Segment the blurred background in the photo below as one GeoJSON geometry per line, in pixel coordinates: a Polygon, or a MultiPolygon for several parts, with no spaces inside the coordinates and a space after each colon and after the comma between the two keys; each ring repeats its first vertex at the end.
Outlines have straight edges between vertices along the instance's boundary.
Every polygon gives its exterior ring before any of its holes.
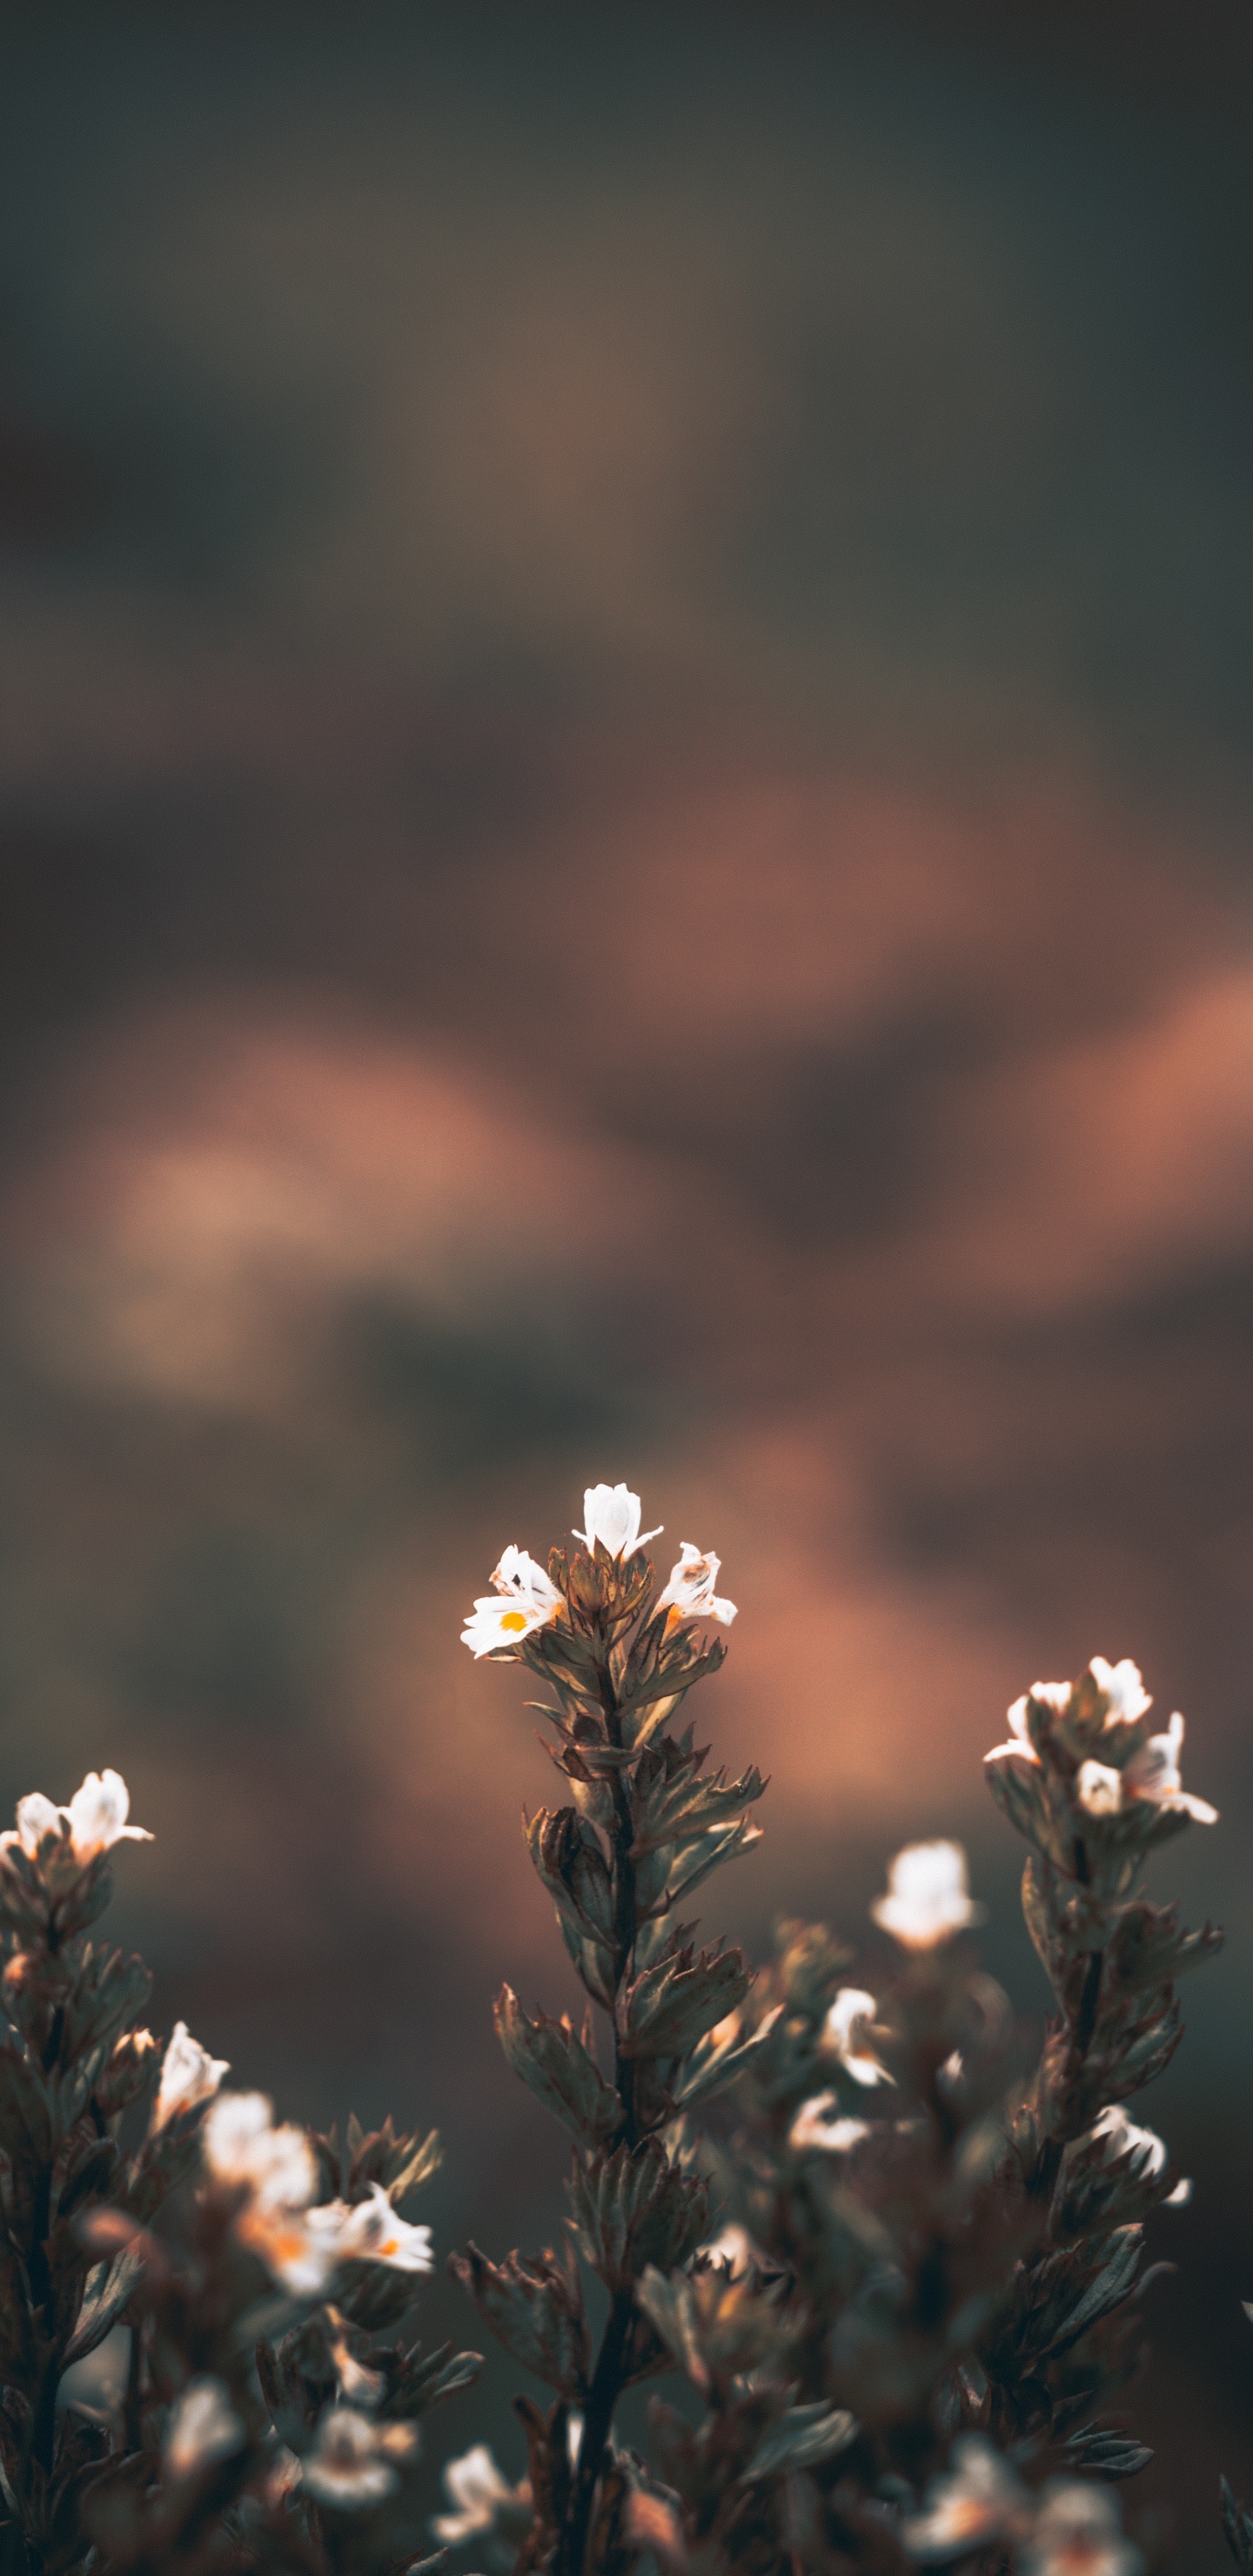
{"type": "MultiPolygon", "coordinates": [[[[865,1912],[888,1850],[922,1832],[961,1834],[994,1917],[987,1949],[1031,2029],[1044,1993],[1016,1913],[1017,1852],[979,1777],[1010,1697],[1101,1652],[1139,1659],[1162,1710],[1189,1713],[1187,1782],[1224,1809],[1159,1864],[1160,1889],[1227,1920],[1229,1953],[1193,1990],[1186,2052],[1148,2104],[1198,2183],[1192,2210],[1161,2221],[1156,2364],[1138,2418],[1166,2453],[1127,2498],[1166,2563],[1217,2568],[1216,2472],[1253,2486],[1253,2236],[1247,2143],[1253,2104],[1253,1681],[1253,488],[1249,21],[1208,7],[916,9],[9,9],[0,32],[0,1160],[4,1791],[69,1795],[87,1765],[117,1764],[157,1842],[122,1859],[117,1931],[153,1961],[159,2027],[177,2016],[292,2115],[438,2121],[452,2152],[429,2205],[440,2244],[534,2245],[560,2225],[561,2138],[496,2059],[489,2002],[502,1977],[553,2007],[567,1998],[555,1928],[522,1852],[517,1811],[550,1793],[520,1678],[470,1663],[457,1627],[508,1539],[542,1552],[577,1521],[585,1482],[628,1478],[667,1537],[717,1548],[741,1617],[703,1715],[720,1757],[771,1770],[762,1851],[711,1889],[707,1917],[761,1949],[780,1906],[826,1915],[876,1960],[865,1912]]],[[[512,2475],[511,2364],[494,2355],[486,2403],[512,2475]]],[[[486,2427],[473,2398],[436,2420],[434,2463],[486,2427]]],[[[426,2301],[431,2331],[478,2335],[442,2281],[426,2301]]]]}

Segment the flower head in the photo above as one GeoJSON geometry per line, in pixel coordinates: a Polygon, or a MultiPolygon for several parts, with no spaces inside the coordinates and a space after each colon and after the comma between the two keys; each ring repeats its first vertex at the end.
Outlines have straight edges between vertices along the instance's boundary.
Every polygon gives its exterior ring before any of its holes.
{"type": "Polygon", "coordinates": [[[956,1841],[939,1840],[906,1846],[889,1863],[887,1894],[875,1900],[870,1909],[874,1920],[908,1949],[930,1949],[962,1929],[983,1919],[985,1909],[969,1896],[966,1854],[956,1841]]]}
{"type": "Polygon", "coordinates": [[[1008,2463],[985,2436],[971,2434],[957,2438],[952,2447],[950,2471],[931,2482],[923,2514],[906,2519],[901,2532],[910,2554],[924,2560],[971,2553],[994,2541],[1020,2539],[1031,2524],[1030,2498],[1008,2463]]]}
{"type": "Polygon", "coordinates": [[[226,2385],[217,2377],[204,2376],[191,2380],[171,2409],[164,2444],[164,2460],[168,2474],[177,2480],[192,2476],[240,2450],[247,2438],[245,2428],[232,2406],[226,2385]]]}
{"type": "Polygon", "coordinates": [[[641,1535],[640,1528],[642,1510],[640,1496],[629,1491],[624,1482],[613,1487],[603,1483],[584,1491],[585,1529],[572,1534],[592,1553],[598,1540],[610,1557],[626,1559],[662,1532],[662,1525],[641,1535]]]}
{"type": "Polygon", "coordinates": [[[769,2261],[755,2245],[746,2228],[740,2222],[730,2221],[720,2230],[717,2236],[705,2242],[698,2251],[708,2259],[724,2263],[733,2274],[743,2275],[756,2266],[760,2268],[769,2261]]]}
{"type": "Polygon", "coordinates": [[[479,2442],[464,2454],[445,2463],[442,2483],[454,2510],[431,2518],[432,2534],[446,2546],[456,2546],[480,2534],[491,2533],[500,2512],[530,2512],[531,2486],[525,2479],[515,2488],[504,2478],[488,2445],[479,2442]]]}
{"type": "Polygon", "coordinates": [[[1029,2544],[1019,2559],[1024,2576],[1137,2576],[1144,2563],[1140,2552],[1124,2537],[1117,2500],[1109,2489],[1087,2481],[1053,2479],[1043,2489],[1029,2544]]]}
{"type": "Polygon", "coordinates": [[[1082,1763],[1076,1776],[1076,1792],[1080,1805],[1088,1815],[1098,1818],[1120,1813],[1123,1801],[1123,1777],[1117,1768],[1089,1759],[1082,1763]]]}
{"type": "Polygon", "coordinates": [[[1099,1817],[1129,1812],[1138,1801],[1206,1823],[1217,1822],[1218,1811],[1208,1802],[1182,1790],[1179,1761],[1186,1725],[1180,1712],[1173,1713],[1168,1730],[1146,1739],[1119,1769],[1090,1759],[1080,1765],[1075,1784],[1080,1804],[1090,1816],[1099,1817]]]}
{"type": "Polygon", "coordinates": [[[379,2503],[395,2491],[399,2482],[397,2472],[385,2452],[386,2434],[355,2409],[336,2404],[322,2416],[313,2448],[303,2462],[302,2485],[320,2503],[350,2509],[379,2503]]]}
{"type": "Polygon", "coordinates": [[[365,2201],[351,2205],[337,2200],[308,2210],[306,2222],[313,2242],[325,2250],[332,2264],[352,2259],[378,2261],[403,2272],[430,2273],[433,2268],[431,2231],[428,2225],[412,2225],[397,2217],[382,2185],[374,2182],[365,2201]]]}
{"type": "Polygon", "coordinates": [[[306,2133],[290,2123],[275,2128],[271,2099],[260,2093],[226,2093],[216,2098],[200,2133],[203,2158],[214,2178],[228,2185],[245,2185],[255,2201],[267,2208],[304,2209],[317,2188],[317,2166],[306,2133]]]}
{"type": "Polygon", "coordinates": [[[265,2095],[226,2093],[215,2099],[201,2130],[201,2150],[211,2177],[246,2194],[234,2220],[236,2237],[260,2258],[277,2281],[298,2295],[314,2296],[324,2287],[335,2260],[311,2232],[306,2214],[318,2182],[317,2166],[306,2134],[291,2124],[273,2127],[271,2102],[265,2095]]]}
{"type": "Polygon", "coordinates": [[[680,1561],[672,1568],[667,1584],[658,1599],[658,1607],[669,1607],[679,1619],[712,1619],[729,1626],[737,1614],[737,1606],[728,1599],[718,1597],[715,1592],[721,1561],[716,1553],[703,1553],[689,1542],[681,1542],[680,1561]]]}
{"type": "Polygon", "coordinates": [[[891,2083],[893,2079],[868,2044],[865,2035],[877,2012],[876,1998],[862,1990],[842,1987],[836,1995],[828,2011],[819,2045],[824,2053],[833,2053],[850,2076],[863,2087],[891,2083]]]}
{"type": "Polygon", "coordinates": [[[1131,2122],[1121,2104],[1105,2108],[1088,2133],[1091,2141],[1101,2141],[1103,2163],[1110,2164],[1130,2154],[1132,2175],[1138,2180],[1148,2180],[1165,2170],[1168,2152],[1165,2143],[1153,2130],[1131,2122]]]}
{"type": "Polygon", "coordinates": [[[525,1551],[512,1544],[506,1548],[492,1576],[493,1594],[478,1597],[460,1639],[477,1657],[516,1647],[526,1635],[547,1623],[563,1609],[562,1596],[541,1566],[525,1551]]]}
{"type": "Polygon", "coordinates": [[[788,2142],[793,2152],[800,2154],[815,2150],[839,2154],[847,2153],[871,2134],[870,2124],[860,2119],[839,2116],[836,2095],[826,2090],[801,2104],[792,2122],[788,2142]]]}
{"type": "Polygon", "coordinates": [[[1104,1723],[1107,1731],[1116,1725],[1136,1725],[1152,1705],[1151,1696],[1145,1692],[1139,1668],[1128,1657],[1113,1666],[1104,1657],[1096,1656],[1091,1659],[1088,1669],[1099,1690],[1106,1696],[1108,1707],[1104,1723]]]}
{"type": "Polygon", "coordinates": [[[150,2123],[150,2133],[155,2134],[175,2116],[194,2109],[217,2093],[223,2077],[229,2070],[229,2061],[217,2061],[191,2037],[185,2022],[179,2021],[175,2025],[163,2059],[159,2087],[150,2123]]]}
{"type": "Polygon", "coordinates": [[[51,1856],[55,1859],[65,1854],[79,1871],[121,1839],[153,1840],[151,1833],[128,1823],[129,1793],[125,1782],[117,1772],[107,1768],[103,1774],[88,1773],[67,1807],[58,1807],[41,1792],[31,1792],[17,1802],[16,1827],[0,1835],[0,1848],[19,1846],[28,1860],[35,1861],[51,1836],[62,1848],[51,1856]]]}
{"type": "Polygon", "coordinates": [[[1143,1800],[1166,1809],[1185,1812],[1195,1821],[1210,1823],[1217,1821],[1218,1811],[1209,1803],[1182,1790],[1179,1763],[1186,1723],[1180,1711],[1173,1712],[1167,1732],[1149,1737],[1124,1768],[1122,1779],[1124,1797],[1143,1800]]]}

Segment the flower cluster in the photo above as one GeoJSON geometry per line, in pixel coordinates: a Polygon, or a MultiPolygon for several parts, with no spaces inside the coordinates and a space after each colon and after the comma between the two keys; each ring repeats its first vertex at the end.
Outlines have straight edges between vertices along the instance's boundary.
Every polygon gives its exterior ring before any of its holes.
{"type": "Polygon", "coordinates": [[[346,2165],[334,2141],[275,2121],[265,2095],[222,2092],[228,2069],[179,2023],[164,2046],[140,2022],[150,1983],[146,1969],[86,1935],[111,1898],[110,1856],[119,1844],[152,1838],[130,1822],[125,1781],[92,1772],[64,1808],[36,1792],[20,1801],[15,1828],[0,1837],[0,2170],[4,2177],[3,2299],[0,2303],[0,2482],[14,2568],[194,2576],[231,2568],[321,2576],[349,2567],[379,2571],[420,2540],[413,2476],[420,2415],[475,2376],[479,2357],[372,2341],[403,2317],[431,2260],[429,2229],[408,2223],[396,2206],[438,2163],[437,2141],[350,2129],[346,2165]]]}
{"type": "MultiPolygon", "coordinates": [[[[1036,2063],[1024,2078],[1008,2000],[979,1963],[966,1852],[947,1838],[897,1851],[870,1914],[883,1942],[862,1967],[823,1925],[783,1922],[766,1970],[680,1917],[711,1872],[756,1844],[760,1773],[711,1771],[686,1712],[689,1691],[721,1665],[735,1605],[719,1593],[720,1558],[685,1541],[664,1583],[653,1567],[638,1494],[603,1483],[587,1489],[575,1552],[506,1550],[463,1631],[470,1650],[538,1676],[562,1803],[523,1819],[528,1851],[589,2004],[582,2027],[499,1992],[495,2027],[510,2066],[573,2143],[565,2242],[495,2262],[472,2244],[449,2265],[491,2331],[551,2395],[514,2401],[528,2446],[525,2475],[507,2478],[483,2439],[449,2462],[426,2559],[418,2474],[425,2414],[474,2380],[479,2356],[404,2341],[405,2319],[433,2261],[431,2231],[402,2213],[440,2161],[437,2138],[349,2124],[343,2141],[278,2119],[268,2093],[224,2089],[231,2069],[178,2023],[165,2044],[143,2026],[148,1973],[87,1934],[110,1900],[112,1854],[144,1833],[117,1772],[90,1773],[66,1807],[31,1792],[0,1842],[0,2496],[17,2576],[420,2576],[460,2547],[497,2576],[905,2576],[927,2564],[981,2576],[1141,2576],[1110,2482],[1133,2476],[1149,2455],[1111,2406],[1142,2357],[1145,2223],[1189,2198],[1163,2139],[1127,2109],[1179,2045],[1178,1979],[1218,1946],[1148,1897],[1143,1871],[1160,1844],[1216,1811],[1181,1784],[1182,1716],[1157,1733],[1138,1668],[1095,1658],[1076,1682],[1039,1684],[1015,1704],[985,1776],[1027,1846],[1022,1906],[1056,2003],[1036,2063]],[[618,2439],[618,2400],[668,2373],[686,2383],[683,2409],[650,2397],[648,2461],[618,2439]]],[[[1253,2516],[1224,2490],[1224,2526],[1241,2576],[1253,2576],[1253,2516]]]]}
{"type": "Polygon", "coordinates": [[[318,2200],[322,2174],[307,2134],[291,2125],[273,2126],[271,2101],[260,2093],[220,2095],[206,2118],[201,2139],[208,2175],[238,2197],[233,2226],[239,2241],[259,2256],[275,2281],[303,2296],[318,2296],[344,2262],[367,2260],[413,2274],[430,2273],[432,2266],[430,2228],[411,2225],[397,2216],[387,2193],[376,2180],[357,2203],[318,2200]]]}

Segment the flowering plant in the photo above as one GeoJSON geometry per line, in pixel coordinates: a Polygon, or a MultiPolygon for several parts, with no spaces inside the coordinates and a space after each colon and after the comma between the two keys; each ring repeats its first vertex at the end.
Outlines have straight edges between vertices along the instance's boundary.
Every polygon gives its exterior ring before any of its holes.
{"type": "MultiPolygon", "coordinates": [[[[527,1843],[590,2005],[582,2031],[500,1995],[496,2027],[510,2063],[575,2141],[566,2250],[491,2262],[473,2246],[452,2264],[491,2330],[556,2393],[547,2413],[522,2398],[530,2477],[510,2485],[482,2444],[446,2472],[452,2511],[435,2528],[452,2546],[472,2539],[493,2563],[569,2576],[640,2568],[686,2576],[904,2570],[928,2559],[1037,2576],[1136,2576],[1111,2482],[1133,2476],[1150,2455],[1109,2407],[1143,2360],[1144,2221],[1189,2194],[1162,2141],[1123,2106],[1165,2067],[1183,2032],[1175,1987],[1221,1940],[1150,1900],[1142,1873],[1157,1846],[1216,1811],[1181,1785],[1182,1717],[1153,1733],[1139,1671],[1096,1658],[1075,1683],[1039,1684],[1009,1711],[1009,1738],[986,1758],[992,1793],[1027,1844],[1023,1912],[1056,1999],[1037,2064],[1024,2078],[1009,2001],[980,1967],[967,1936],[982,1917],[959,1845],[938,1840],[898,1852],[873,1912],[899,1963],[875,1988],[845,1980],[849,1956],[822,1925],[781,1924],[773,1963],[754,1978],[738,1950],[697,1944],[676,1909],[715,1866],[752,1846],[760,1774],[706,1773],[684,1702],[724,1655],[701,1625],[735,1616],[715,1590],[720,1560],[687,1544],[664,1586],[644,1555],[639,1497],[604,1485],[588,1490],[576,1556],[507,1550],[463,1634],[475,1655],[524,1663],[544,1681],[567,1803],[527,1822],[527,1843]],[[647,2463],[614,2437],[618,2396],[669,2368],[687,2379],[687,2412],[652,2398],[653,2455],[647,2463]],[[608,2318],[593,2359],[579,2259],[609,2292],[608,2318]],[[594,2009],[604,2014],[613,2063],[601,2063],[594,2009]]],[[[1253,2576],[1253,2522],[1229,2499],[1226,2521],[1244,2576],[1253,2576]]]]}
{"type": "MultiPolygon", "coordinates": [[[[700,1941],[687,1904],[715,1869],[755,1846],[762,1776],[710,1770],[686,1710],[690,1691],[719,1668],[736,1605],[719,1593],[720,1559],[685,1541],[664,1583],[649,1560],[638,1495],[602,1484],[587,1490],[576,1548],[539,1563],[511,1545],[463,1630],[475,1657],[523,1665],[541,1680],[562,1802],[525,1819],[526,1844],[588,2004],[581,2028],[500,1990],[495,2025],[509,2064],[572,2141],[566,2244],[495,2261],[472,2244],[450,2264],[485,2324],[550,2395],[514,2401],[526,2436],[525,2474],[509,2478],[481,2438],[445,2466],[447,2507],[425,2531],[417,2480],[423,2416],[476,2378],[479,2356],[407,2342],[401,2330],[434,2257],[429,2229],[403,2213],[440,2158],[435,2135],[314,2131],[276,2119],[268,2095],[223,2089],[230,2070],[178,2024],[164,2045],[142,2026],[148,1971],[94,1939],[119,1843],[144,1840],[118,1773],[90,1774],[65,1808],[32,1793],[0,1844],[0,2576],[424,2576],[460,2547],[507,2576],[900,2576],[929,2563],[996,2576],[1141,2576],[1115,2492],[1150,2456],[1114,2405],[1144,2360],[1145,2222],[1188,2197],[1163,2141],[1126,2106],[1166,2066],[1183,2033],[1176,1987],[1219,1943],[1149,1897],[1144,1871],[1160,1845],[1216,1811],[1181,1783],[1182,1716],[1155,1733],[1138,1669],[1096,1658],[1074,1683],[1036,1683],[985,1764],[995,1799],[1027,1844],[1023,1911],[1056,2003],[1035,2064],[1024,2072],[1011,2008],[971,1944],[981,1914],[958,1843],[919,1842],[894,1855],[872,1917],[893,1948],[889,1973],[860,1969],[824,1925],[785,1921],[759,1974],[733,1944],[700,1941]],[[619,2438],[619,2400],[666,2375],[685,2383],[682,2407],[653,2394],[647,2459],[619,2438]]],[[[1253,2516],[1223,2488],[1223,2524],[1241,2576],[1253,2576],[1253,2516]]]]}
{"type": "Polygon", "coordinates": [[[381,2566],[420,2537],[412,2485],[422,2413],[474,2377],[479,2357],[378,2341],[405,2318],[418,2277],[431,2270],[430,2232],[403,2219],[396,2208],[437,2166],[438,2140],[349,2130],[347,2145],[274,2120],[267,2097],[221,2090],[227,2070],[179,2024],[164,2045],[138,2022],[151,1988],[147,1969],[88,1936],[111,1897],[111,1853],[121,1841],[152,1839],[129,1822],[126,1783],[109,1769],[89,1776],[64,1809],[37,1792],[19,1801],[15,1829],[0,1835],[0,2267],[0,2552],[7,2576],[73,2576],[91,2566],[122,2570],[299,2569],[302,2576],[381,2566]]]}

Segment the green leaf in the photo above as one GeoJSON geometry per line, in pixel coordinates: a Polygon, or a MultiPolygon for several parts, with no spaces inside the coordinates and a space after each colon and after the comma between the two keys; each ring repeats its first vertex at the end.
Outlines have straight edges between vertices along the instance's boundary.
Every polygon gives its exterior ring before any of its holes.
{"type": "Polygon", "coordinates": [[[699,2043],[687,2061],[687,2072],[670,2091],[676,2109],[688,2110],[712,2098],[736,2080],[770,2037],[785,2008],[780,2004],[768,2012],[756,2030],[743,2038],[734,2034],[719,2039],[715,2030],[699,2043]]]}
{"type": "Polygon", "coordinates": [[[557,2020],[542,2011],[533,2019],[524,2012],[511,1988],[505,1984],[493,2010],[497,2035],[509,2063],[545,2107],[587,2148],[596,2148],[622,2128],[623,2110],[617,2092],[605,2082],[589,2050],[576,2035],[568,2020],[557,2020]]]}
{"type": "Polygon", "coordinates": [[[746,2484],[766,2477],[810,2468],[834,2456],[856,2438],[859,2428],[856,2418],[845,2410],[833,2410],[824,2402],[791,2408],[766,2430],[739,2482],[746,2484]]]}
{"type": "Polygon", "coordinates": [[[751,1768],[739,1779],[729,1782],[722,1771],[706,1779],[698,1773],[692,1760],[670,1779],[662,1775],[644,1787],[636,1800],[636,1836],[632,1857],[637,1858],[663,1845],[681,1846],[701,1840],[711,1829],[742,1817],[744,1810],[762,1796],[766,1784],[755,1768],[751,1768]]]}
{"type": "Polygon", "coordinates": [[[591,2350],[577,2269],[569,2252],[559,2261],[550,2248],[528,2259],[513,2251],[501,2265],[493,2265],[472,2242],[464,2255],[451,2255],[448,2270],[472,2299],[485,2323],[520,2363],[576,2403],[586,2395],[591,2350]]]}
{"type": "Polygon", "coordinates": [[[567,2186],[573,2211],[572,2232],[584,2258],[611,2290],[627,2287],[652,2263],[666,2273],[688,2258],[708,2228],[708,2188],[700,2176],[690,2176],[668,2157],[658,2139],[652,2137],[633,2150],[626,2145],[577,2164],[567,2186]]]}
{"type": "Polygon", "coordinates": [[[1088,2426],[1077,2432],[1065,2443],[1062,2455],[1068,2466],[1112,2479],[1123,2479],[1136,2475],[1149,2464],[1154,2456],[1152,2450],[1113,2427],[1088,2426]]]}
{"type": "Polygon", "coordinates": [[[1043,2356],[1056,2356],[1070,2348],[1090,2326],[1124,2302],[1133,2288],[1141,2257],[1144,2231],[1140,2224],[1131,2224],[1115,2230],[1108,2242],[1106,2258],[1073,2308],[1040,2349],[1043,2356]]]}
{"type": "Polygon", "coordinates": [[[753,1979],[739,1950],[710,1947],[695,1954],[690,1946],[669,1953],[634,1979],[618,1998],[617,2024],[620,2051],[627,2057],[680,2057],[745,1998],[753,1979]]]}
{"type": "Polygon", "coordinates": [[[63,2369],[92,2353],[104,2339],[140,2285],[145,2269],[145,2254],[142,2246],[128,2245],[111,2263],[98,2265],[90,2272],[75,2331],[66,2347],[62,2365],[63,2369]]]}

